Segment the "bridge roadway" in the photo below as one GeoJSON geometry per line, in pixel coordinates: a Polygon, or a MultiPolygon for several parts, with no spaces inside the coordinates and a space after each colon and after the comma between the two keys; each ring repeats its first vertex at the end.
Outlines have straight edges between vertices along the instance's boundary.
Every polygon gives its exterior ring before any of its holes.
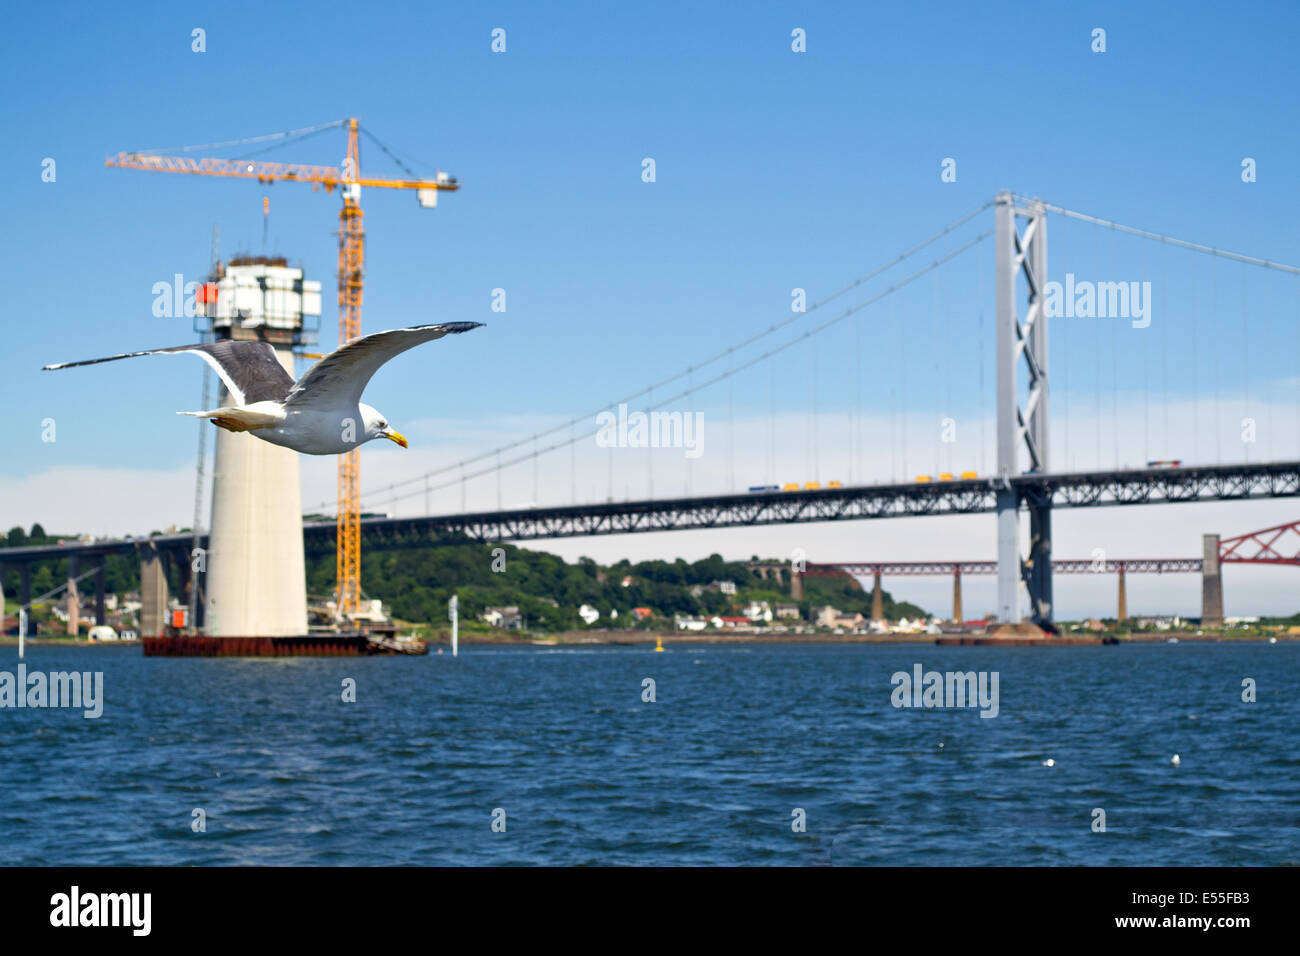
{"type": "MultiPolygon", "coordinates": [[[[423,546],[453,535],[489,542],[917,516],[994,513],[999,479],[984,478],[923,483],[881,484],[839,488],[613,502],[402,518],[367,518],[360,521],[364,544],[370,548],[423,546]]],[[[1053,509],[1300,497],[1300,462],[1272,463],[1122,470],[1019,476],[1008,481],[1025,500],[1050,500],[1053,509]]],[[[89,558],[155,548],[173,558],[187,554],[193,539],[188,533],[32,547],[0,548],[0,569],[61,557],[89,558]]],[[[334,521],[304,523],[304,544],[309,553],[334,552],[336,526],[334,521]]]]}

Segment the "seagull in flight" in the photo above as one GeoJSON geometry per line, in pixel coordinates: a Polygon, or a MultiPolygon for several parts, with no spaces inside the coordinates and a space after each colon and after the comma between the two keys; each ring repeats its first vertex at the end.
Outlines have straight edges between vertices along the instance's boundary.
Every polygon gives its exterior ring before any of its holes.
{"type": "Polygon", "coordinates": [[[483,325],[475,322],[456,322],[397,329],[370,334],[337,349],[309,369],[296,384],[280,363],[273,345],[262,341],[223,341],[125,353],[98,359],[47,365],[42,370],[53,370],[155,354],[194,354],[216,370],[228,392],[230,403],[214,410],[177,413],[210,420],[217,426],[232,432],[246,431],[263,440],[310,455],[345,454],[365,442],[382,437],[407,448],[407,439],[392,428],[382,413],[359,400],[373,373],[397,354],[446,335],[466,332],[483,325]]]}

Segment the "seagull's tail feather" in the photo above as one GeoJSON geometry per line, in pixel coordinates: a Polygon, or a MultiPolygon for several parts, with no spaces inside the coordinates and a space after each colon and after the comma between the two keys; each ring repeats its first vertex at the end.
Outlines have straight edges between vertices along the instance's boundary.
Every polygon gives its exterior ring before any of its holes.
{"type": "Polygon", "coordinates": [[[280,423],[281,416],[269,413],[256,411],[245,407],[226,407],[203,411],[177,412],[177,414],[200,418],[211,419],[215,425],[232,432],[247,431],[270,427],[280,423]]]}

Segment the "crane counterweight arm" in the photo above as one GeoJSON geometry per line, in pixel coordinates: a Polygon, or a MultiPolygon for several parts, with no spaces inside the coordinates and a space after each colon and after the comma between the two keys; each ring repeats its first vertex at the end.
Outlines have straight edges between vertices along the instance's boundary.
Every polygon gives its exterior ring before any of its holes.
{"type": "MultiPolygon", "coordinates": [[[[121,152],[105,161],[107,167],[253,179],[269,184],[278,180],[306,182],[320,185],[329,191],[348,182],[338,167],[212,158],[195,158],[121,152]]],[[[454,178],[440,176],[436,180],[405,180],[360,178],[353,181],[360,185],[370,187],[412,189],[458,190],[460,185],[454,178]]]]}

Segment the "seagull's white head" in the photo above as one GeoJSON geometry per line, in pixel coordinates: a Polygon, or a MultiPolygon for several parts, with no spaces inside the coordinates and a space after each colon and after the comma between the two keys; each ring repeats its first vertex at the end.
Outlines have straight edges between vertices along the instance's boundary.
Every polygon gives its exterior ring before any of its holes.
{"type": "Polygon", "coordinates": [[[363,440],[367,441],[383,437],[392,441],[404,448],[408,447],[407,439],[389,426],[387,419],[378,411],[372,407],[363,403],[359,405],[365,430],[363,440]]]}

